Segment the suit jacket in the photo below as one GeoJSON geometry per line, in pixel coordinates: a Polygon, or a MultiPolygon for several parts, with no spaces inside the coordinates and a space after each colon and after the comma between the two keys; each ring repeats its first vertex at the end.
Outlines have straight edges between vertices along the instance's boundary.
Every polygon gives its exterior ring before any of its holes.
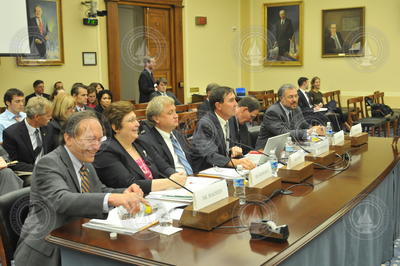
{"type": "MultiPolygon", "coordinates": [[[[297,92],[299,97],[298,100],[298,105],[303,113],[307,113],[314,112],[313,110],[314,109],[310,107],[309,103],[304,95],[299,88],[297,92]]],[[[311,98],[307,92],[306,92],[309,99],[311,102],[311,98]]]]}
{"type": "MultiPolygon", "coordinates": [[[[133,159],[115,138],[113,138],[102,144],[101,148],[96,155],[94,163],[97,173],[101,181],[107,186],[116,188],[127,187],[134,183],[140,186],[143,192],[147,194],[151,192],[151,180],[146,180],[143,172],[133,159]]],[[[138,152],[152,172],[153,178],[160,178],[164,176],[168,177],[176,171],[170,166],[148,146],[144,142],[137,138],[133,144],[138,152]]]]}
{"type": "MultiPolygon", "coordinates": [[[[30,172],[33,170],[35,161],[34,151],[32,145],[28,130],[25,124],[24,120],[9,127],[3,131],[3,146],[8,153],[11,161],[17,160],[18,163],[10,167],[15,171],[26,171],[30,172]]],[[[41,127],[40,130],[41,134],[43,151],[43,155],[47,154],[49,150],[48,147],[48,139],[53,138],[47,134],[47,127],[41,127]]]]}
{"type": "Polygon", "coordinates": [[[61,132],[61,126],[59,122],[57,120],[53,119],[48,123],[47,128],[47,133],[49,137],[47,139],[48,152],[50,152],[57,148],[61,143],[61,137],[62,139],[61,132]]]}
{"type": "Polygon", "coordinates": [[[30,211],[21,231],[21,237],[15,255],[15,265],[48,266],[60,265],[60,260],[58,247],[44,240],[45,237],[53,230],[81,217],[106,219],[107,214],[103,212],[103,203],[106,193],[119,193],[123,190],[115,190],[104,186],[97,177],[95,169],[90,163],[86,163],[89,173],[90,193],[80,193],[80,188],[78,178],[75,172],[71,159],[64,146],[59,146],[57,149],[40,159],[33,173],[30,198],[30,211]]]}
{"type": "MultiPolygon", "coordinates": [[[[166,95],[174,99],[175,103],[175,105],[180,105],[182,104],[172,92],[166,91],[166,95]]],[[[150,96],[150,100],[154,98],[154,97],[161,96],[161,92],[159,91],[154,91],[150,96]]]]}
{"type": "MultiPolygon", "coordinates": [[[[36,94],[34,93],[31,94],[25,97],[25,105],[27,104],[30,98],[35,97],[36,97],[36,94]]],[[[44,97],[49,100],[50,100],[50,95],[45,93],[44,94],[43,92],[42,97],[44,97]]]]}
{"type": "Polygon", "coordinates": [[[292,24],[290,19],[286,18],[284,23],[282,26],[280,18],[276,25],[275,34],[276,40],[278,44],[279,50],[279,54],[282,55],[286,52],[288,52],[290,47],[290,40],[292,37],[294,33],[292,24]]]}
{"type": "Polygon", "coordinates": [[[30,46],[36,48],[38,54],[34,54],[42,58],[46,58],[46,42],[47,42],[45,38],[48,34],[49,32],[47,20],[43,16],[41,17],[42,23],[42,32],[41,34],[40,29],[35,17],[29,19],[28,23],[29,27],[29,38],[30,46]],[[36,43],[34,39],[39,39],[42,43],[40,44],[36,43]]]}
{"type": "MultiPolygon", "coordinates": [[[[212,111],[203,116],[198,122],[197,127],[192,142],[193,147],[191,153],[193,165],[193,170],[195,173],[214,166],[225,167],[230,161],[230,157],[227,151],[226,143],[224,137],[223,130],[215,113],[212,111]]],[[[229,128],[231,137],[235,135],[234,130],[231,125],[229,128]]],[[[229,143],[229,148],[235,145],[233,143],[229,143]]]]}
{"type": "MultiPolygon", "coordinates": [[[[303,114],[305,120],[311,125],[317,124],[321,124],[326,125],[326,123],[330,120],[325,116],[325,112],[314,112],[314,109],[310,107],[305,96],[304,95],[299,88],[298,93],[299,97],[298,104],[303,114]]],[[[312,101],[312,99],[309,93],[307,92],[306,92],[310,101],[312,101]]]]}
{"type": "Polygon", "coordinates": [[[291,136],[299,140],[307,137],[307,130],[310,126],[305,120],[301,111],[299,107],[293,110],[292,111],[292,121],[288,121],[288,118],[279,101],[269,107],[266,111],[264,115],[259,134],[256,144],[256,149],[264,149],[266,143],[268,138],[289,132],[290,132],[291,136]]]}
{"type": "Polygon", "coordinates": [[[331,37],[330,33],[327,34],[325,38],[325,53],[332,53],[334,54],[341,53],[345,52],[343,39],[340,32],[336,32],[336,34],[338,38],[338,40],[341,46],[341,49],[337,49],[335,40],[332,38],[331,37]]]}
{"type": "MultiPolygon", "coordinates": [[[[154,126],[144,131],[144,133],[139,137],[142,141],[151,146],[155,152],[163,158],[170,167],[175,169],[174,159],[168,147],[163,138],[154,126]]],[[[184,152],[189,163],[193,167],[190,155],[190,148],[187,141],[185,137],[180,134],[177,130],[174,130],[173,133],[176,138],[181,146],[184,152]]]]}
{"type": "Polygon", "coordinates": [[[197,117],[199,121],[206,113],[207,113],[211,111],[212,111],[210,104],[208,99],[205,99],[203,103],[199,106],[197,112],[197,117]]]}
{"type": "Polygon", "coordinates": [[[154,84],[155,82],[153,77],[148,70],[144,69],[141,73],[138,82],[140,94],[139,103],[143,103],[151,101],[150,100],[150,95],[155,91],[154,88],[154,84]]]}
{"type": "Polygon", "coordinates": [[[232,127],[234,132],[234,136],[231,137],[237,142],[237,146],[241,147],[243,151],[243,154],[247,154],[251,149],[242,145],[238,145],[240,144],[244,144],[244,145],[252,147],[254,150],[254,146],[252,144],[251,137],[248,128],[246,124],[240,125],[235,115],[229,119],[230,127],[232,127]]]}

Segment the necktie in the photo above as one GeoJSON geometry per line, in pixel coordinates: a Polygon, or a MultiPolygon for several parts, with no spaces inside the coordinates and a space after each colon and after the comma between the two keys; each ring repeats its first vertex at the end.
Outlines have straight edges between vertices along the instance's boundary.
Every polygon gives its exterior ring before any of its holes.
{"type": "Polygon", "coordinates": [[[292,111],[289,111],[288,115],[289,119],[289,123],[291,123],[293,118],[292,115],[293,117],[292,111]]]}
{"type": "Polygon", "coordinates": [[[80,173],[81,183],[81,191],[82,193],[86,193],[90,192],[90,187],[89,178],[88,174],[89,174],[87,167],[84,165],[81,166],[79,173],[80,173]]]}
{"type": "Polygon", "coordinates": [[[40,132],[38,128],[37,128],[34,133],[35,135],[37,145],[34,151],[34,157],[36,158],[40,153],[42,149],[42,141],[40,137],[40,132]]]}
{"type": "Polygon", "coordinates": [[[227,122],[224,127],[225,135],[226,151],[229,156],[229,143],[228,138],[230,138],[229,134],[228,121],[227,122]]]}
{"type": "Polygon", "coordinates": [[[192,175],[193,173],[193,171],[181,147],[175,137],[174,137],[171,133],[170,138],[173,145],[174,150],[181,164],[183,165],[187,175],[192,175]]]}
{"type": "Polygon", "coordinates": [[[39,26],[40,34],[43,35],[43,26],[42,21],[39,17],[39,26]]]}

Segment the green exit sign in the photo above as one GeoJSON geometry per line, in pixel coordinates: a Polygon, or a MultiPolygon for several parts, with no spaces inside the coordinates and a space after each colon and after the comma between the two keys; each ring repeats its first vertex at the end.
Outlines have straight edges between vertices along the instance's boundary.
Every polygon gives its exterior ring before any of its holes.
{"type": "Polygon", "coordinates": [[[98,19],[94,18],[84,18],[83,20],[83,24],[86,25],[93,26],[97,26],[98,24],[98,19]]]}

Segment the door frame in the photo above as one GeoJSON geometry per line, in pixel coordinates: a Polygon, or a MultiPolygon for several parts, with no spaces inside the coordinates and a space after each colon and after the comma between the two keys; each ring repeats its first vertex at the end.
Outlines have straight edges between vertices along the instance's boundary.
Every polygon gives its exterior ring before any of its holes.
{"type": "Polygon", "coordinates": [[[109,87],[113,94],[113,98],[120,101],[121,93],[120,44],[119,27],[119,18],[118,9],[119,5],[136,5],[146,7],[151,7],[170,8],[172,16],[170,17],[171,23],[170,28],[172,28],[171,37],[175,45],[171,45],[172,53],[176,56],[170,59],[176,61],[172,64],[175,68],[172,72],[174,84],[170,84],[174,88],[177,98],[182,102],[184,102],[184,85],[183,56],[183,40],[182,1],[184,0],[105,0],[107,12],[107,23],[108,65],[109,87]]]}

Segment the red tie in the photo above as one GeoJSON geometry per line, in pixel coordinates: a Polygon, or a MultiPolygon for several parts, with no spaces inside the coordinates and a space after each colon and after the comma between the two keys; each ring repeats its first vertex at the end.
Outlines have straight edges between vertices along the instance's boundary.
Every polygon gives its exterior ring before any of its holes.
{"type": "Polygon", "coordinates": [[[40,34],[43,35],[43,25],[41,20],[39,17],[39,26],[40,34]]]}

